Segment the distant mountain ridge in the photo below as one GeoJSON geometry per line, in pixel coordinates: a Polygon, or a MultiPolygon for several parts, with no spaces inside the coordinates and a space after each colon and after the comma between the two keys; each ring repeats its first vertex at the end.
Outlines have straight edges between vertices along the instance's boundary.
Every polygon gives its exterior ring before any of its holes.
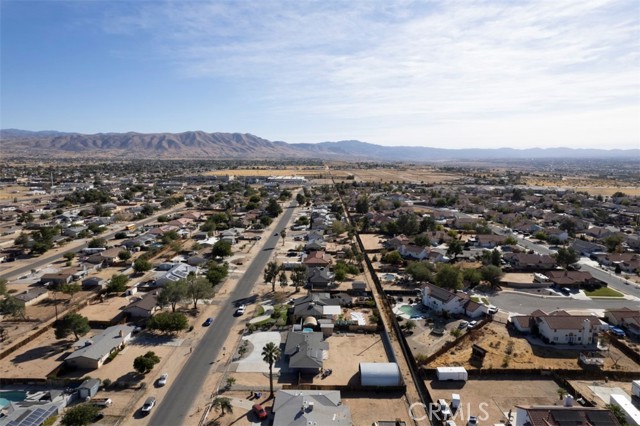
{"type": "Polygon", "coordinates": [[[640,160],[640,149],[620,150],[553,148],[516,149],[512,148],[486,149],[455,149],[403,146],[383,146],[354,140],[314,143],[288,143],[280,141],[270,141],[251,134],[233,133],[208,133],[201,131],[191,131],[180,133],[159,133],[147,134],[132,132],[87,134],[46,131],[37,132],[15,129],[0,130],[0,152],[1,156],[64,157],[81,156],[89,154],[96,158],[116,158],[176,159],[203,158],[230,159],[234,158],[259,159],[305,158],[353,161],[373,160],[378,161],[407,161],[422,162],[452,160],[530,159],[553,158],[574,158],[597,159],[622,158],[640,160]]]}

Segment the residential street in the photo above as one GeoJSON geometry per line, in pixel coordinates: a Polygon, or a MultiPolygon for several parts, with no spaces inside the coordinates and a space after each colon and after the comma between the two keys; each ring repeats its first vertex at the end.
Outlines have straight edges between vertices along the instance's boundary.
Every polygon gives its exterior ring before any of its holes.
{"type": "MultiPolygon", "coordinates": [[[[32,270],[37,269],[56,261],[62,258],[63,254],[69,252],[78,252],[87,247],[88,243],[92,238],[85,238],[87,239],[74,241],[63,247],[50,250],[48,253],[33,261],[29,260],[26,265],[8,271],[0,275],[0,278],[9,279],[15,278],[32,270]]],[[[153,222],[160,216],[170,214],[184,208],[183,202],[169,210],[163,210],[153,215],[139,221],[131,222],[139,226],[153,222]]],[[[116,230],[105,232],[98,236],[107,240],[124,229],[124,225],[119,224],[116,230]]]]}
{"type": "Polygon", "coordinates": [[[488,296],[490,304],[494,305],[504,312],[510,312],[528,315],[537,309],[541,309],[547,313],[557,309],[570,310],[592,310],[596,309],[603,310],[614,308],[620,308],[625,306],[631,308],[638,306],[639,302],[635,301],[620,299],[599,299],[585,300],[573,298],[565,296],[547,296],[543,297],[511,291],[504,291],[495,296],[488,296]]]}
{"type": "MultiPolygon", "coordinates": [[[[202,386],[213,365],[221,354],[223,349],[230,350],[219,346],[226,340],[233,324],[243,319],[233,316],[235,309],[234,302],[249,297],[252,289],[261,279],[265,265],[270,260],[273,250],[280,241],[280,237],[271,233],[263,248],[253,260],[231,294],[229,302],[222,309],[218,317],[214,319],[214,323],[203,337],[180,373],[175,379],[165,397],[160,401],[148,424],[154,426],[177,425],[183,424],[197,395],[203,392],[211,392],[212,389],[203,390],[202,386]]],[[[286,207],[274,229],[278,231],[286,227],[292,216],[297,202],[293,201],[288,209],[286,207]]]]}

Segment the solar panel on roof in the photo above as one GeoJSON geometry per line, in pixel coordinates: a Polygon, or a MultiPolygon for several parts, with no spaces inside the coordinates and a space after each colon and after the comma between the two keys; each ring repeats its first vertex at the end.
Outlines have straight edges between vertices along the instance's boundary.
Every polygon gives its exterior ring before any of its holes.
{"type": "Polygon", "coordinates": [[[57,406],[48,406],[50,407],[43,408],[39,407],[31,411],[28,411],[26,416],[22,416],[18,419],[14,421],[8,423],[8,426],[41,426],[44,421],[57,412],[57,406]]]}
{"type": "Polygon", "coordinates": [[[582,423],[582,419],[578,412],[571,410],[553,410],[551,413],[553,417],[556,422],[561,423],[570,423],[577,424],[582,423]]]}

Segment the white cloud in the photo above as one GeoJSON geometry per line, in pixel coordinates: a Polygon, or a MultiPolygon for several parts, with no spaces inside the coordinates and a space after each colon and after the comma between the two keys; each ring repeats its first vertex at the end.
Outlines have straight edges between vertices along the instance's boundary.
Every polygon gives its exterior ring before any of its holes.
{"type": "MultiPolygon", "coordinates": [[[[237,84],[258,85],[257,101],[270,107],[271,114],[317,116],[319,121],[340,127],[326,133],[346,136],[367,126],[368,141],[389,144],[458,144],[462,146],[532,145],[581,146],[587,141],[595,145],[637,147],[640,143],[637,121],[640,110],[639,44],[640,34],[637,6],[633,1],[581,0],[510,2],[371,2],[362,0],[351,2],[326,1],[240,2],[191,2],[145,3],[121,16],[109,16],[108,32],[144,32],[155,38],[158,53],[175,64],[187,79],[225,78],[237,84]]],[[[317,140],[318,128],[309,128],[307,135],[299,129],[282,128],[281,140],[292,134],[305,141],[317,140]]]]}

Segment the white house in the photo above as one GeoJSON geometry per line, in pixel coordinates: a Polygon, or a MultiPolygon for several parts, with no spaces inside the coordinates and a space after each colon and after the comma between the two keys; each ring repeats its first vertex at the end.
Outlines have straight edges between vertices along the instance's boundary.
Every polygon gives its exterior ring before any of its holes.
{"type": "Polygon", "coordinates": [[[608,326],[595,316],[585,315],[571,315],[564,311],[560,310],[547,314],[540,310],[536,310],[530,316],[515,316],[510,319],[516,329],[522,332],[530,332],[536,327],[539,333],[546,341],[561,344],[576,344],[589,345],[597,343],[597,338],[598,334],[606,330],[608,326]]]}
{"type": "Polygon", "coordinates": [[[422,288],[422,301],[423,305],[437,312],[446,312],[450,314],[463,314],[475,319],[486,313],[486,306],[482,304],[473,301],[467,294],[460,292],[453,292],[447,289],[442,288],[429,283],[422,288]]]}
{"type": "Polygon", "coordinates": [[[134,326],[118,325],[108,328],[89,339],[85,339],[78,341],[73,345],[76,350],[65,359],[65,363],[74,367],[86,369],[97,369],[101,367],[107,359],[111,353],[118,350],[124,346],[131,338],[134,326]]]}

